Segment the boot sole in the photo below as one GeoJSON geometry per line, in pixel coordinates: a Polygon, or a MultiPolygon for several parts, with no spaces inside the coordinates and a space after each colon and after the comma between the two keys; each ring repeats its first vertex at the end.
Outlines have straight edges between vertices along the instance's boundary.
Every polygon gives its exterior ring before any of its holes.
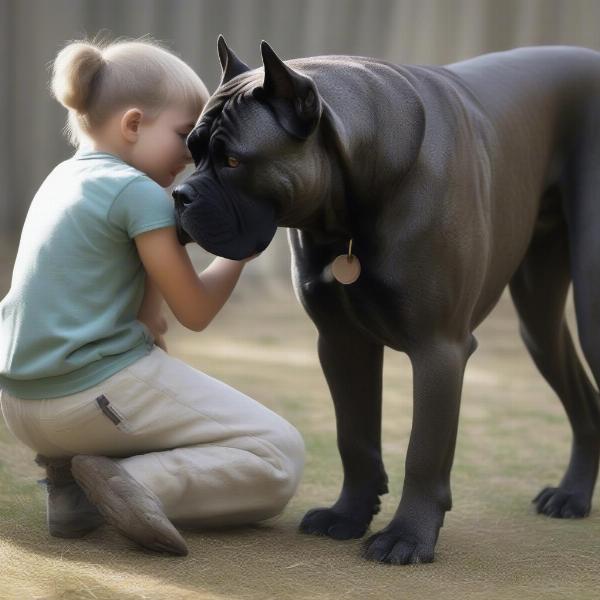
{"type": "Polygon", "coordinates": [[[118,529],[121,534],[144,547],[157,552],[166,552],[180,556],[188,555],[187,545],[179,533],[163,512],[158,498],[150,492],[133,478],[116,462],[107,457],[78,455],[72,459],[72,473],[90,501],[98,510],[108,523],[118,529]]]}

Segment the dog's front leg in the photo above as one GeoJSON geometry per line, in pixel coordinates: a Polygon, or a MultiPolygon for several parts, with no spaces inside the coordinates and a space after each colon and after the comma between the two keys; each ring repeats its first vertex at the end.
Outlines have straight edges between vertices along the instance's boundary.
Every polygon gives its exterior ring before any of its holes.
{"type": "Polygon", "coordinates": [[[319,356],[333,399],[336,413],[338,444],[344,471],[344,479],[341,493],[335,504],[329,508],[318,508],[308,511],[299,527],[302,532],[329,536],[336,539],[346,539],[362,537],[379,508],[379,495],[387,492],[387,480],[381,457],[381,408],[383,347],[365,339],[362,335],[352,329],[350,323],[337,321],[334,314],[321,328],[319,339],[319,356]],[[337,325],[332,327],[334,320],[337,325]]]}
{"type": "Polygon", "coordinates": [[[364,549],[365,558],[387,563],[406,564],[432,561],[439,530],[443,523],[445,512],[451,508],[450,473],[455,448],[463,374],[467,358],[473,346],[470,341],[464,343],[447,340],[437,340],[424,345],[409,354],[413,368],[413,422],[406,462],[404,486],[401,501],[394,517],[387,527],[367,540],[364,549]]]}

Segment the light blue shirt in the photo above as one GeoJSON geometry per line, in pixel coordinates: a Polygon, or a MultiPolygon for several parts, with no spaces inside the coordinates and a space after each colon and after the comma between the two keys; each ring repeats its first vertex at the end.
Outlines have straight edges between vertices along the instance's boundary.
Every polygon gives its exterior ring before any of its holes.
{"type": "Polygon", "coordinates": [[[72,158],[59,164],[48,176],[33,199],[23,228],[9,293],[0,303],[0,386],[12,395],[23,399],[41,399],[65,396],[92,387],[150,352],[154,341],[149,329],[136,319],[143,298],[145,275],[133,238],[141,233],[175,224],[173,205],[165,190],[143,173],[113,155],[86,150],[77,152],[72,158]]]}

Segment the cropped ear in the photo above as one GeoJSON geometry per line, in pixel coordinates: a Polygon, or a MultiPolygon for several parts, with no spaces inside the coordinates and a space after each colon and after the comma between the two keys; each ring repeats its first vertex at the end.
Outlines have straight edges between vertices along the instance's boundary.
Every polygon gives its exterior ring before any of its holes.
{"type": "Polygon", "coordinates": [[[218,53],[222,71],[222,76],[219,86],[223,85],[239,74],[250,71],[250,68],[236,56],[234,52],[228,47],[222,34],[218,36],[218,53]]]}
{"type": "Polygon", "coordinates": [[[267,102],[275,113],[280,124],[290,135],[300,139],[306,139],[315,129],[319,121],[322,110],[321,99],[315,84],[311,78],[300,73],[287,66],[275,53],[266,41],[261,41],[261,51],[264,68],[264,79],[262,87],[255,90],[255,96],[267,102]]]}

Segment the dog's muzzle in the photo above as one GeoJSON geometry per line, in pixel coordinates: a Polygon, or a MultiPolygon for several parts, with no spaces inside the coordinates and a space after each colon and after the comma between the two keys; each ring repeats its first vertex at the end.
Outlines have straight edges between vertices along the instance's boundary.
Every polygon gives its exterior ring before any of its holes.
{"type": "Polygon", "coordinates": [[[174,189],[172,193],[175,203],[177,233],[179,241],[183,244],[194,241],[212,254],[235,260],[241,260],[261,252],[269,245],[277,229],[275,209],[271,204],[243,197],[230,198],[219,186],[212,184],[210,180],[202,180],[193,184],[184,183],[174,189]]]}

